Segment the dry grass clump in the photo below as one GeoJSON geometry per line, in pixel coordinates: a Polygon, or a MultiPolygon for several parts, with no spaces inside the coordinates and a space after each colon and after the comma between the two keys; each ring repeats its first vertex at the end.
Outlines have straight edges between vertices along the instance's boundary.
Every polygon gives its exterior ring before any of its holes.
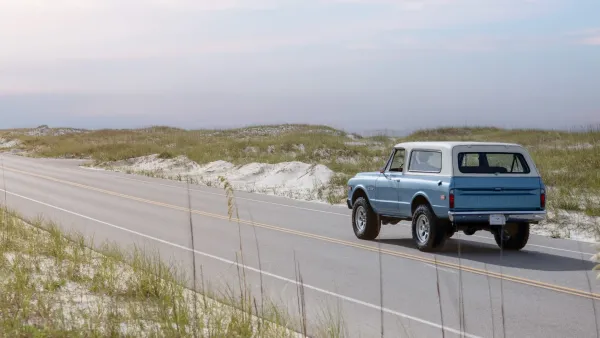
{"type": "MultiPolygon", "coordinates": [[[[109,244],[99,246],[76,234],[67,235],[55,224],[37,219],[26,223],[16,213],[0,208],[0,335],[8,337],[105,337],[110,336],[141,337],[300,337],[296,330],[289,330],[299,323],[273,303],[263,299],[259,309],[248,285],[241,283],[242,296],[227,291],[220,295],[208,289],[203,289],[196,293],[186,286],[189,282],[179,266],[165,263],[158,254],[149,254],[141,250],[126,251],[109,244]]],[[[321,329],[330,333],[325,324],[321,329]]]]}

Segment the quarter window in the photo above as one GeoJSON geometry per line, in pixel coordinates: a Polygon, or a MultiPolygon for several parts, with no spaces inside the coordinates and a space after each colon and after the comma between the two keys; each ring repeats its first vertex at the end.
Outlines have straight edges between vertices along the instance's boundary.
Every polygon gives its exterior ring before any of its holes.
{"type": "Polygon", "coordinates": [[[402,172],[403,170],[405,159],[405,150],[403,149],[397,149],[395,153],[394,154],[389,170],[391,172],[402,172]]]}
{"type": "Polygon", "coordinates": [[[415,150],[411,152],[410,164],[409,167],[409,171],[420,172],[428,172],[437,173],[441,172],[442,164],[442,156],[441,152],[437,151],[423,150],[415,150]]]}

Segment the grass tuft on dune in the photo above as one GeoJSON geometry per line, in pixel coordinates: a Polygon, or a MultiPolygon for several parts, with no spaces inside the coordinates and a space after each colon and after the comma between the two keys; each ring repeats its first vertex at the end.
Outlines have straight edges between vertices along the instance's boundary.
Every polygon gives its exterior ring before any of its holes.
{"type": "MultiPolygon", "coordinates": [[[[77,233],[65,233],[58,225],[39,219],[25,221],[15,212],[2,208],[0,212],[0,335],[7,337],[246,337],[300,337],[298,321],[280,307],[259,295],[258,303],[251,292],[249,285],[240,280],[239,294],[226,289],[222,294],[202,285],[198,294],[186,286],[191,282],[182,272],[182,267],[167,262],[158,255],[137,248],[127,251],[111,243],[95,244],[77,233]]],[[[318,332],[338,332],[337,324],[323,321],[313,327],[318,332]]],[[[327,334],[329,338],[338,334],[327,334]]]]}

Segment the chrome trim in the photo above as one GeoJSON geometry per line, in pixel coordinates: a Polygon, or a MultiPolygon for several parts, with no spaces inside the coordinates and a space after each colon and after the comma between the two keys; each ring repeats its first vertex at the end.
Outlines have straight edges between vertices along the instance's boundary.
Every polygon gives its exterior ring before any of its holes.
{"type": "Polygon", "coordinates": [[[514,219],[534,221],[540,221],[546,219],[546,210],[542,211],[463,211],[465,212],[456,211],[458,212],[448,211],[448,214],[450,221],[453,221],[455,217],[466,216],[480,216],[478,217],[488,216],[492,214],[501,214],[505,215],[507,219],[514,219]]]}

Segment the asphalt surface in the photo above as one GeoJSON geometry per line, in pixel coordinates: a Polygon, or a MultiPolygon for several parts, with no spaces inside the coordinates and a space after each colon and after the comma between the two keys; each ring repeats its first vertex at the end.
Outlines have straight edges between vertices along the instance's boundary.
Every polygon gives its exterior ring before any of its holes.
{"type": "Polygon", "coordinates": [[[379,337],[383,329],[385,337],[599,337],[597,323],[600,319],[600,286],[589,259],[594,252],[593,245],[570,240],[554,239],[533,235],[524,250],[519,252],[501,252],[489,234],[478,232],[474,237],[458,233],[448,241],[444,250],[436,255],[419,252],[413,245],[408,224],[384,226],[378,241],[362,241],[355,238],[351,228],[350,211],[345,207],[240,192],[236,192],[240,223],[228,219],[226,198],[222,189],[192,185],[189,198],[186,183],[80,168],[80,161],[26,158],[2,154],[3,169],[0,184],[0,201],[28,217],[41,215],[67,229],[76,230],[94,238],[96,244],[108,239],[125,247],[135,245],[158,250],[164,258],[176,262],[189,273],[192,267],[192,244],[190,232],[190,213],[193,226],[196,262],[205,284],[218,290],[239,284],[240,238],[247,281],[256,297],[260,299],[260,281],[262,277],[266,297],[287,305],[293,314],[298,314],[298,270],[302,278],[309,327],[314,327],[331,317],[342,318],[348,337],[379,337]]]}

